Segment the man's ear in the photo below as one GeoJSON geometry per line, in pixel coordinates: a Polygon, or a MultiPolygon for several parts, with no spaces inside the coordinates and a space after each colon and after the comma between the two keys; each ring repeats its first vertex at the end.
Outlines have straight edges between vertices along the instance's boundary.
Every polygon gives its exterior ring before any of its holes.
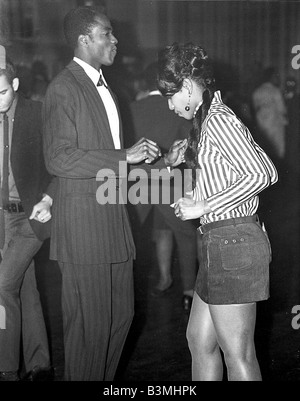
{"type": "Polygon", "coordinates": [[[14,91],[17,92],[17,91],[19,87],[19,78],[14,78],[12,82],[12,86],[14,91]]]}
{"type": "Polygon", "coordinates": [[[87,36],[85,35],[80,35],[78,38],[78,44],[81,44],[83,46],[87,46],[88,42],[87,40],[87,36]]]}

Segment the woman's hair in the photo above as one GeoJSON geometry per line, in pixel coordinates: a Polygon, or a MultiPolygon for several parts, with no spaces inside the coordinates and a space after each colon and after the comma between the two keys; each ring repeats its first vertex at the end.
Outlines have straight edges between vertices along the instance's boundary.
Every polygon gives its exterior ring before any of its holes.
{"type": "MultiPolygon", "coordinates": [[[[203,103],[197,112],[193,122],[193,127],[189,135],[188,146],[185,155],[185,159],[188,166],[194,170],[199,167],[198,160],[198,145],[200,138],[202,124],[208,113],[215,90],[215,81],[212,66],[206,52],[203,48],[192,43],[181,45],[176,43],[165,48],[159,53],[158,66],[158,88],[164,96],[172,96],[182,88],[184,79],[189,78],[196,82],[199,86],[203,88],[203,103]]],[[[195,180],[195,173],[193,175],[195,180]]]]}

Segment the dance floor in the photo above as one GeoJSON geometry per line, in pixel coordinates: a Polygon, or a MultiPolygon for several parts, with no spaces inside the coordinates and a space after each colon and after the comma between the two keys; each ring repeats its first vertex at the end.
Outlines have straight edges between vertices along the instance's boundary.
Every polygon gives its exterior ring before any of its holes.
{"type": "MultiPolygon", "coordinates": [[[[260,363],[264,381],[300,381],[300,327],[300,305],[298,309],[299,318],[295,312],[300,304],[300,277],[299,208],[299,181],[291,177],[283,183],[266,191],[261,208],[261,219],[265,221],[273,247],[273,259],[270,270],[271,282],[271,299],[258,304],[258,313],[255,339],[258,359],[260,363]]],[[[191,381],[191,359],[185,336],[188,314],[183,311],[181,303],[182,292],[178,266],[175,252],[173,267],[173,277],[174,283],[171,291],[161,298],[155,298],[150,294],[151,288],[155,285],[158,274],[154,249],[149,230],[139,233],[137,241],[138,257],[135,264],[135,317],[129,333],[117,374],[116,381],[141,382],[149,381],[154,382],[168,381],[181,382],[191,381]]],[[[46,320],[56,381],[63,381],[64,360],[60,298],[61,278],[57,263],[48,260],[48,241],[37,256],[37,278],[46,320]]]]}

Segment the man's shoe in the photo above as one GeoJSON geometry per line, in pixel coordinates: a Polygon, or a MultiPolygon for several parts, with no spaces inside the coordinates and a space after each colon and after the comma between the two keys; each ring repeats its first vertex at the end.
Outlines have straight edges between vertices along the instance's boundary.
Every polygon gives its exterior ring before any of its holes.
{"type": "Polygon", "coordinates": [[[17,372],[12,371],[10,372],[0,372],[0,381],[18,381],[20,380],[17,372]]]}
{"type": "Polygon", "coordinates": [[[54,369],[55,368],[51,367],[43,368],[38,366],[34,368],[29,372],[22,378],[22,381],[53,381],[54,379],[54,369]]]}

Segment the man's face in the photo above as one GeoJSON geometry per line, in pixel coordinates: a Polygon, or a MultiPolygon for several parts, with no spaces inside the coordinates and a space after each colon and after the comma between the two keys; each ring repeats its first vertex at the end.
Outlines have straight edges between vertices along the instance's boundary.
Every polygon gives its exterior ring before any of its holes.
{"type": "Polygon", "coordinates": [[[96,24],[91,33],[87,38],[88,42],[88,47],[90,60],[90,64],[97,69],[102,65],[108,66],[112,65],[117,52],[117,48],[116,46],[118,42],[116,38],[113,34],[112,27],[110,22],[107,17],[103,16],[102,17],[98,16],[96,19],[96,24]]]}
{"type": "Polygon", "coordinates": [[[16,78],[14,79],[12,84],[8,82],[7,78],[5,75],[1,75],[0,78],[0,113],[4,113],[8,111],[10,108],[13,102],[15,95],[15,91],[17,90],[18,86],[18,79],[16,78]]]}

